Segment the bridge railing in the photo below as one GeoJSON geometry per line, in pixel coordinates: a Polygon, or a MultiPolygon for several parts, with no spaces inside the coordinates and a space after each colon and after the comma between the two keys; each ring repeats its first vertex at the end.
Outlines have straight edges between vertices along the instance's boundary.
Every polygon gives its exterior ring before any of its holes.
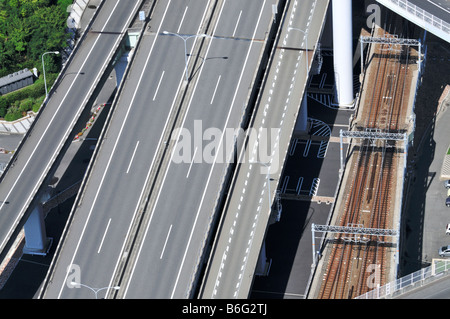
{"type": "Polygon", "coordinates": [[[415,5],[406,0],[386,0],[395,5],[402,10],[408,13],[413,15],[417,18],[427,23],[432,25],[436,28],[443,31],[447,34],[450,34],[450,24],[435,16],[415,5]]]}
{"type": "Polygon", "coordinates": [[[400,295],[410,291],[413,289],[418,288],[431,283],[446,276],[450,275],[450,260],[436,259],[438,260],[433,260],[432,265],[395,280],[355,298],[356,299],[389,299],[400,295]]]}

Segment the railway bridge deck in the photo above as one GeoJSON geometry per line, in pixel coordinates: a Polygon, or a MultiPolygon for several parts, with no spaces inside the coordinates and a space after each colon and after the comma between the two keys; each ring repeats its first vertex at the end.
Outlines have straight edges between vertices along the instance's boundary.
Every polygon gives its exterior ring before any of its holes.
{"type": "MultiPolygon", "coordinates": [[[[411,41],[404,41],[376,26],[371,37],[377,40],[370,43],[367,56],[365,71],[356,113],[350,129],[354,132],[368,133],[365,139],[361,133],[350,139],[338,193],[329,224],[341,227],[359,227],[363,229],[380,229],[393,230],[394,236],[388,232],[383,235],[362,232],[358,235],[342,232],[325,232],[321,238],[317,264],[309,293],[309,298],[318,299],[348,299],[353,298],[395,279],[398,261],[400,220],[403,192],[403,185],[409,137],[414,132],[413,112],[414,100],[419,69],[419,51],[411,45],[411,41]],[[403,133],[406,139],[389,139],[390,133],[403,133]],[[371,139],[373,131],[382,136],[386,133],[386,138],[371,139]]],[[[314,242],[320,240],[313,237],[314,242]]]]}

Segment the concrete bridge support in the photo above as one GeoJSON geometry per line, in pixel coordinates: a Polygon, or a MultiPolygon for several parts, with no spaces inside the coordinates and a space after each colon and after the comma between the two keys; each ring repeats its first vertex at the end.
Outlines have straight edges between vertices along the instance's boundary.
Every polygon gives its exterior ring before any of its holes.
{"type": "Polygon", "coordinates": [[[308,132],[308,122],[307,95],[306,91],[305,91],[301,104],[297,118],[297,120],[294,131],[294,134],[307,134],[308,132]]]}
{"type": "Polygon", "coordinates": [[[345,107],[352,107],[354,98],[353,95],[353,61],[352,38],[352,0],[332,0],[332,7],[333,33],[333,44],[334,68],[336,87],[336,104],[345,107]]]}
{"type": "Polygon", "coordinates": [[[268,276],[269,273],[272,260],[271,259],[267,259],[266,253],[265,240],[263,242],[261,251],[259,256],[258,261],[256,266],[255,275],[260,276],[268,276]]]}
{"type": "MultiPolygon", "coordinates": [[[[44,217],[44,212],[42,203],[40,202],[33,210],[27,220],[24,226],[25,234],[25,245],[23,249],[23,254],[40,255],[46,255],[50,249],[53,239],[47,237],[46,233],[44,217]]],[[[47,193],[43,196],[45,198],[49,197],[47,193]]]]}

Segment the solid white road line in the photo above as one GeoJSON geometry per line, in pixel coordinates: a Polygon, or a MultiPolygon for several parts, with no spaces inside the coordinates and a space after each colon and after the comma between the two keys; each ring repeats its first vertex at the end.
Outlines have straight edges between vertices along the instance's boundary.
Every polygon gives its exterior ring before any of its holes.
{"type": "MultiPolygon", "coordinates": [[[[128,289],[130,284],[137,264],[137,260],[139,260],[140,254],[143,247],[143,244],[140,245],[136,260],[136,261],[131,271],[130,278],[123,294],[123,295],[125,299],[128,292],[128,289]]],[[[154,210],[153,210],[150,217],[144,236],[144,238],[146,237],[148,230],[154,215],[154,210]]],[[[178,90],[181,86],[182,83],[184,83],[185,75],[183,70],[182,78],[181,78],[178,90]]],[[[160,186],[160,190],[157,197],[156,202],[158,201],[160,192],[161,192],[162,186],[160,186]]],[[[205,15],[206,13],[206,8],[205,10],[203,16],[201,20],[202,21],[204,21],[205,15]]],[[[176,95],[171,108],[172,109],[173,109],[176,99],[176,95]]],[[[211,0],[208,0],[208,4],[204,7],[208,8],[211,0]]],[[[195,41],[197,41],[197,39],[194,40],[194,45],[191,47],[194,48],[195,46],[195,41]]],[[[147,183],[149,176],[148,174],[147,178],[145,185],[147,183]]],[[[157,33],[159,34],[161,26],[160,26],[157,33]]],[[[153,166],[153,162],[152,164],[149,173],[150,174],[151,169],[153,166]]],[[[165,175],[163,179],[163,184],[165,179],[166,175],[165,175]]],[[[165,15],[167,11],[167,7],[165,12],[164,15],[165,17],[165,15]]],[[[164,134],[165,129],[164,128],[163,133],[164,134]]],[[[170,118],[168,117],[167,121],[170,118]]],[[[167,123],[166,121],[166,125],[167,127],[167,123]]],[[[161,139],[162,137],[163,135],[161,135],[161,139]]],[[[156,152],[155,155],[156,157],[156,152]]],[[[172,155],[171,158],[172,160],[172,155]]],[[[167,170],[166,173],[167,175],[167,170]]],[[[155,206],[156,208],[156,203],[155,206]]],[[[163,19],[164,20],[164,16],[163,19]]]]}
{"type": "MultiPolygon", "coordinates": [[[[189,238],[188,242],[186,246],[181,265],[180,266],[172,293],[171,298],[173,298],[175,293],[176,287],[177,287],[179,278],[181,274],[181,271],[183,267],[192,238],[196,225],[200,212],[200,210],[203,204],[204,198],[206,194],[212,174],[214,168],[216,163],[216,158],[210,170],[208,178],[201,200],[189,238]]],[[[247,52],[246,58],[236,87],[235,92],[224,128],[227,127],[229,118],[235,102],[237,96],[237,92],[245,70],[249,57],[253,45],[253,41],[252,41],[247,52]]],[[[254,38],[260,22],[264,9],[266,5],[266,0],[265,0],[261,8],[252,38],[254,38]]],[[[222,143],[223,138],[223,134],[219,142],[222,143]]],[[[221,130],[225,133],[225,129],[221,130]]],[[[218,152],[216,156],[217,159],[218,152]]]]}
{"type": "Polygon", "coordinates": [[[427,0],[430,4],[434,5],[439,8],[448,13],[450,13],[450,11],[443,7],[441,3],[438,4],[432,1],[428,0],[427,0]]]}
{"type": "MultiPolygon", "coordinates": [[[[29,163],[32,159],[36,151],[39,147],[48,130],[53,122],[62,105],[63,105],[66,98],[80,74],[78,72],[66,93],[57,109],[54,113],[44,132],[41,136],[39,140],[36,144],[34,149],[28,159],[7,195],[0,205],[0,211],[6,202],[7,202],[10,195],[14,190],[17,183],[20,179],[25,170],[29,163]]],[[[19,220],[20,216],[18,216],[14,222],[12,227],[9,231],[5,239],[1,244],[0,247],[3,247],[5,243],[11,235],[13,231],[19,220]]],[[[80,68],[81,70],[89,58],[93,50],[101,35],[99,35],[92,46],[82,65],[80,68]]],[[[35,192],[38,186],[37,184],[27,199],[24,206],[22,207],[21,212],[27,206],[35,192]]],[[[102,30],[103,31],[114,12],[119,2],[118,1],[111,12],[102,30]]],[[[40,177],[39,180],[42,180],[44,174],[50,168],[48,163],[44,172],[40,177]]],[[[81,105],[85,104],[87,97],[86,97],[81,105]]],[[[52,155],[52,160],[56,155],[56,153],[52,155]]],[[[88,89],[91,91],[94,84],[88,89]]],[[[69,133],[69,129],[64,135],[65,136],[69,133]]],[[[58,148],[60,147],[62,142],[59,143],[58,148]]],[[[96,81],[93,82],[96,83],[96,81]]]]}
{"type": "MultiPolygon", "coordinates": [[[[78,251],[82,239],[85,231],[90,219],[94,207],[96,203],[101,189],[104,182],[105,177],[112,159],[114,155],[117,145],[123,130],[128,117],[136,95],[142,79],[150,57],[156,42],[157,35],[153,43],[150,51],[148,55],[147,60],[144,66],[134,93],[131,102],[129,103],[127,112],[122,122],[122,125],[112,151],[98,188],[90,209],[84,226],[75,250],[70,264],[72,264],[78,251]]],[[[59,293],[58,298],[60,298],[65,285],[66,280],[69,273],[66,273],[66,277],[62,285],[59,293]]],[[[169,1],[157,33],[158,34],[165,17],[167,10],[171,1],[169,1]]],[[[129,24],[127,21],[126,28],[127,28],[129,24]]],[[[133,17],[133,15],[130,16],[133,17]]]]}

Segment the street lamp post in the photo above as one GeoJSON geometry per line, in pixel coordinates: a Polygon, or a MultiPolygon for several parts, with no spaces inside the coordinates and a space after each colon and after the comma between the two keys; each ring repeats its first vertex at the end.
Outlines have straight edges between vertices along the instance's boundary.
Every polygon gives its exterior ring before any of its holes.
{"type": "Polygon", "coordinates": [[[305,31],[298,28],[288,27],[288,31],[293,30],[299,31],[303,33],[305,36],[305,42],[306,46],[305,50],[306,58],[306,71],[308,76],[309,71],[308,54],[308,31],[305,31]]]}
{"type": "Polygon", "coordinates": [[[44,55],[45,56],[47,54],[59,54],[59,51],[49,51],[51,52],[46,52],[43,54],[42,55],[42,62],[44,78],[44,83],[45,87],[46,97],[48,96],[47,87],[45,71],[44,55]]]}
{"type": "Polygon", "coordinates": [[[209,37],[208,35],[204,34],[188,35],[184,35],[170,32],[166,31],[161,32],[166,35],[171,35],[176,36],[180,38],[184,41],[185,59],[185,72],[186,82],[188,82],[188,71],[187,52],[187,45],[186,43],[188,39],[198,37],[209,37]]]}
{"type": "Polygon", "coordinates": [[[107,289],[111,289],[117,290],[121,288],[118,286],[107,287],[97,288],[93,288],[87,285],[75,282],[71,282],[72,285],[78,285],[89,289],[94,292],[96,300],[97,298],[98,300],[98,292],[107,289]]]}

